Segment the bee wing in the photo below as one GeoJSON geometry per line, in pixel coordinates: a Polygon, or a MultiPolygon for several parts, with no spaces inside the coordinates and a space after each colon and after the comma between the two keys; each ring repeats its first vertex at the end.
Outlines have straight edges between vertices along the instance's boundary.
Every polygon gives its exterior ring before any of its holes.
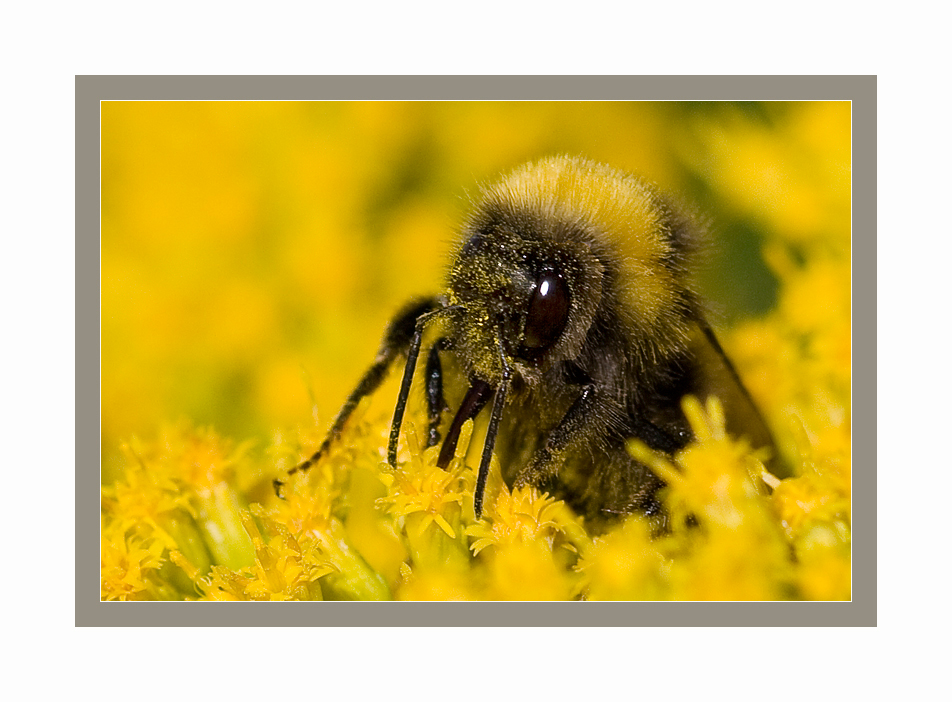
{"type": "Polygon", "coordinates": [[[776,457],[776,450],[771,433],[763,417],[742,381],[733,364],[725,353],[713,331],[708,325],[701,323],[692,336],[689,348],[695,362],[694,388],[693,392],[702,402],[712,395],[720,399],[724,407],[728,432],[734,436],[746,438],[754,448],[770,448],[772,456],[776,457]]]}

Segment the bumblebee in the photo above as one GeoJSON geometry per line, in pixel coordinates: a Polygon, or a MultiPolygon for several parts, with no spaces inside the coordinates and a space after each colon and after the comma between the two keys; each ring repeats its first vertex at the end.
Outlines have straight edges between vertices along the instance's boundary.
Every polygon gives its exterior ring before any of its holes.
{"type": "Polygon", "coordinates": [[[429,344],[424,377],[429,419],[428,446],[439,444],[445,407],[443,361],[449,359],[467,388],[443,437],[437,465],[445,469],[453,457],[463,424],[491,405],[475,488],[474,511],[479,519],[491,455],[496,452],[506,482],[513,488],[531,484],[563,498],[579,513],[595,521],[635,512],[658,516],[662,512],[657,493],[664,483],[625,449],[629,439],[637,438],[653,449],[673,455],[693,438],[680,401],[688,393],[703,399],[714,393],[724,402],[730,432],[747,437],[755,447],[772,447],[770,432],[709,325],[692,280],[701,250],[701,232],[695,222],[652,186],[633,176],[582,158],[558,156],[523,165],[484,189],[464,226],[442,295],[411,301],[389,324],[376,358],[342,408],[317,453],[290,472],[305,470],[326,452],[361,399],[376,390],[397,358],[405,358],[403,378],[395,408],[388,448],[388,463],[395,467],[397,443],[426,328],[434,323],[445,332],[429,344]]]}

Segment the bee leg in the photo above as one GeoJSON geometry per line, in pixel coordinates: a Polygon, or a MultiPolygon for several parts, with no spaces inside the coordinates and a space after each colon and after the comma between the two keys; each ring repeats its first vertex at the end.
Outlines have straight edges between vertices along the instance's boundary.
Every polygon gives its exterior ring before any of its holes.
{"type": "Polygon", "coordinates": [[[443,389],[443,373],[439,353],[450,345],[446,337],[442,337],[436,341],[430,351],[425,371],[429,425],[427,448],[437,445],[441,438],[439,426],[442,413],[449,410],[444,398],[443,389]]]}
{"type": "Polygon", "coordinates": [[[580,393],[560,422],[549,434],[543,446],[536,451],[530,464],[522,469],[517,475],[513,484],[513,490],[532,484],[536,485],[552,475],[555,459],[573,442],[587,433],[590,428],[599,424],[596,418],[605,416],[604,399],[597,386],[583,370],[573,363],[569,362],[566,368],[568,381],[580,386],[580,393]]]}
{"type": "MultiPolygon", "coordinates": [[[[346,422],[361,400],[375,391],[384,379],[393,360],[399,356],[410,352],[413,342],[417,341],[416,350],[420,350],[416,332],[418,319],[443,307],[437,298],[427,298],[409,303],[395,316],[388,326],[374,361],[345,402],[334,421],[326,437],[316,452],[309,458],[288,471],[288,477],[307,470],[325,454],[333,442],[338,439],[346,422]]],[[[277,496],[281,497],[280,491],[285,482],[274,478],[273,485],[277,496]]]]}
{"type": "Polygon", "coordinates": [[[503,379],[496,391],[490,421],[488,426],[474,490],[474,513],[477,520],[481,518],[484,495],[493,450],[503,408],[505,404],[511,377],[511,370],[504,365],[503,379]]]}
{"type": "MultiPolygon", "coordinates": [[[[421,309],[419,315],[413,320],[412,333],[406,353],[407,357],[399,394],[396,404],[392,422],[388,445],[388,463],[391,468],[395,468],[398,439],[408,399],[414,372],[422,340],[423,332],[427,322],[438,316],[455,312],[462,308],[458,306],[443,306],[438,299],[433,298],[431,307],[427,309],[421,309]]],[[[443,341],[442,346],[447,347],[449,342],[443,341]]],[[[442,379],[442,370],[438,374],[442,379]]]]}
{"type": "Polygon", "coordinates": [[[464,397],[451,423],[437,460],[437,466],[445,470],[454,456],[460,435],[461,429],[465,422],[476,417],[493,395],[494,391],[492,387],[484,381],[474,377],[471,386],[464,397]]]}

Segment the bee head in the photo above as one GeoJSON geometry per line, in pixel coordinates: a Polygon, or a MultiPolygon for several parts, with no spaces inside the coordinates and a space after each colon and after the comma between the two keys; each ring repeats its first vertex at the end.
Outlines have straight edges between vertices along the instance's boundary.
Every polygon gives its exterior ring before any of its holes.
{"type": "Polygon", "coordinates": [[[451,268],[448,289],[450,302],[461,309],[452,319],[457,352],[469,372],[492,385],[499,384],[505,363],[531,384],[539,381],[543,372],[554,364],[577,354],[596,310],[601,292],[601,264],[583,247],[572,245],[572,238],[554,230],[571,226],[565,223],[532,216],[529,212],[506,210],[490,203],[478,212],[467,231],[468,235],[451,268]]]}

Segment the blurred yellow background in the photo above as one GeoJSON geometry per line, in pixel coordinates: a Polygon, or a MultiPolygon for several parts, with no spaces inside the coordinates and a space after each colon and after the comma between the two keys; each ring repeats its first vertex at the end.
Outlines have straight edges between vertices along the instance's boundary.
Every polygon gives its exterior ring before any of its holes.
{"type": "Polygon", "coordinates": [[[162,423],[184,417],[238,439],[252,438],[265,447],[275,431],[314,424],[324,430],[374,354],[386,322],[407,297],[439,291],[448,250],[477,185],[524,161],[553,153],[580,154],[638,174],[697,204],[713,222],[712,263],[703,280],[721,327],[768,311],[777,299],[777,281],[761,254],[763,241],[781,242],[794,261],[821,249],[840,259],[850,256],[850,103],[417,102],[103,102],[102,107],[102,400],[103,482],[114,481],[121,464],[118,446],[132,435],[150,439],[162,423]]]}

